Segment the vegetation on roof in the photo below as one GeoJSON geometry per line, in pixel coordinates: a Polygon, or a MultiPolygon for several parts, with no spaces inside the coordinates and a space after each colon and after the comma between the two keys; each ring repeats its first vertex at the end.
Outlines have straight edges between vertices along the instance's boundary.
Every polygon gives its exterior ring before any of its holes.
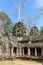
{"type": "MultiPolygon", "coordinates": [[[[18,22],[14,25],[12,21],[6,13],[2,12],[0,12],[0,29],[4,30],[6,33],[7,34],[11,35],[9,34],[11,34],[15,36],[22,36],[26,35],[26,30],[28,29],[29,30],[24,23],[19,21],[20,22],[18,22]]],[[[40,29],[40,31],[37,26],[34,26],[30,29],[30,33],[27,33],[32,36],[33,35],[43,34],[43,25],[40,29]]]]}

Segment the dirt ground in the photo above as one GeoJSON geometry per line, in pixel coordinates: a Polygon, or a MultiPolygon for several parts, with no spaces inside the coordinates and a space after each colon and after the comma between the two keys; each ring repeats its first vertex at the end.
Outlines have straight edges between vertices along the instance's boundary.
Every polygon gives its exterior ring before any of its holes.
{"type": "Polygon", "coordinates": [[[0,61],[0,65],[43,65],[43,63],[41,62],[34,61],[30,60],[15,60],[11,61],[0,61]]]}

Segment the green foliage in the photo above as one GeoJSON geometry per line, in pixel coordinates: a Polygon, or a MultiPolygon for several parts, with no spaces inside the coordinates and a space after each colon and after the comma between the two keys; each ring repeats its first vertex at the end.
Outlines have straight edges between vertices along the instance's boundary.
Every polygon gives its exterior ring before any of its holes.
{"type": "Polygon", "coordinates": [[[12,33],[13,24],[10,18],[8,18],[7,18],[5,23],[4,21],[3,27],[5,32],[8,34],[12,33]]]}
{"type": "Polygon", "coordinates": [[[11,33],[12,33],[13,23],[9,17],[9,16],[6,15],[6,13],[2,12],[0,14],[0,29],[4,30],[5,31],[7,35],[11,33]]]}
{"type": "Polygon", "coordinates": [[[43,34],[43,27],[41,27],[40,32],[40,34],[43,34]]]}

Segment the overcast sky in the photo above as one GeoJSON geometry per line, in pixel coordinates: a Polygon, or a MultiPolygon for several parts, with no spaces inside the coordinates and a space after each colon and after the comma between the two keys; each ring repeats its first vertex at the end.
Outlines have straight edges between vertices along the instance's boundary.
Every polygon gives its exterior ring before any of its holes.
{"type": "MultiPolygon", "coordinates": [[[[25,24],[29,23],[28,22],[28,16],[32,16],[31,17],[34,15],[37,16],[41,15],[40,11],[38,10],[43,8],[43,0],[25,0],[25,4],[23,6],[22,4],[21,11],[21,20],[24,20],[25,24]]],[[[17,11],[15,4],[17,5],[20,0],[0,0],[0,12],[5,12],[11,19],[14,23],[16,23],[18,19],[18,15],[17,17],[18,13],[18,9],[17,11]]],[[[40,17],[35,21],[34,20],[35,23],[38,27],[39,29],[42,25],[43,27],[43,15],[40,17]]],[[[24,0],[21,0],[21,4],[23,1],[24,0]]]]}

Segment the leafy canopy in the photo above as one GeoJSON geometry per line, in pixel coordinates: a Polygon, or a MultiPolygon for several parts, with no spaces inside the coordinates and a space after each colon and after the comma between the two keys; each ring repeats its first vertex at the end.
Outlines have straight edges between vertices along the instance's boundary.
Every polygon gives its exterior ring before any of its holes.
{"type": "Polygon", "coordinates": [[[6,15],[6,13],[2,12],[0,14],[0,18],[1,22],[0,20],[1,27],[0,25],[1,28],[0,29],[4,30],[8,35],[11,31],[12,32],[13,23],[9,17],[9,16],[6,15]]]}
{"type": "Polygon", "coordinates": [[[41,27],[40,32],[40,34],[43,34],[43,27],[41,27]]]}

